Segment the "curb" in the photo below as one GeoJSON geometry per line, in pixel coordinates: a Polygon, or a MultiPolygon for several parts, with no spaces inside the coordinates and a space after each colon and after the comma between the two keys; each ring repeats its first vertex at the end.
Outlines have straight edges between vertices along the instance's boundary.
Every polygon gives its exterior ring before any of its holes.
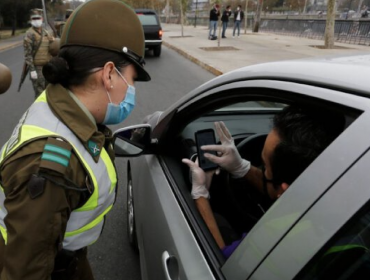
{"type": "Polygon", "coordinates": [[[203,62],[191,55],[182,50],[175,46],[165,41],[163,41],[163,44],[167,47],[175,51],[181,55],[188,59],[194,63],[202,67],[203,68],[216,76],[219,76],[223,74],[224,73],[215,68],[203,62]]]}
{"type": "Polygon", "coordinates": [[[19,42],[18,42],[11,44],[8,45],[3,47],[0,46],[0,52],[10,49],[17,47],[23,44],[23,42],[21,41],[19,42]]]}

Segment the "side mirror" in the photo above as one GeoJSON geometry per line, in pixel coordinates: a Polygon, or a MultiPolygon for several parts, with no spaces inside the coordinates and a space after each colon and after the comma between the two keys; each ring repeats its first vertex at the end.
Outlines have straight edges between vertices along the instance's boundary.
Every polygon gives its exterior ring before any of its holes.
{"type": "Polygon", "coordinates": [[[115,155],[119,157],[131,157],[138,156],[144,153],[148,149],[151,144],[151,126],[148,124],[143,124],[139,125],[135,125],[119,129],[114,132],[113,136],[114,140],[113,143],[114,147],[115,155]]]}

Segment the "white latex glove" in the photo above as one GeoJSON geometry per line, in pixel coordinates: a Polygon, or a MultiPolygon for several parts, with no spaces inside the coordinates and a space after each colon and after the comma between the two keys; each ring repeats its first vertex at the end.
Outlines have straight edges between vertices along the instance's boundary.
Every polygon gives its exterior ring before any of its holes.
{"type": "Polygon", "coordinates": [[[36,80],[38,77],[37,72],[36,71],[32,71],[30,72],[31,78],[32,80],[36,80]]]}
{"type": "Polygon", "coordinates": [[[207,177],[208,177],[204,171],[198,166],[198,161],[194,162],[188,159],[182,159],[182,162],[186,164],[190,169],[192,181],[192,187],[191,194],[193,199],[197,199],[201,197],[203,197],[207,199],[209,199],[209,194],[208,187],[209,189],[209,184],[207,184],[207,177]]]}
{"type": "Polygon", "coordinates": [[[230,173],[236,178],[240,178],[244,176],[249,170],[251,165],[249,161],[242,159],[234,143],[234,141],[229,131],[223,122],[215,122],[215,127],[218,135],[222,145],[206,145],[201,147],[202,150],[207,151],[214,151],[218,152],[219,157],[205,152],[204,156],[211,161],[217,164],[224,169],[230,173]]]}

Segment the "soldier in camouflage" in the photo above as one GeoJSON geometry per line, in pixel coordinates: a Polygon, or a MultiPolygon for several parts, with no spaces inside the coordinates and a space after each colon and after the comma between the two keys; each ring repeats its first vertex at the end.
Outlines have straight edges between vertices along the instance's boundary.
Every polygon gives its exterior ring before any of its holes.
{"type": "Polygon", "coordinates": [[[47,85],[42,73],[42,68],[52,57],[49,51],[49,47],[50,43],[54,40],[53,36],[49,35],[48,31],[42,27],[43,19],[41,13],[37,10],[33,10],[30,18],[32,27],[27,30],[24,40],[24,44],[25,62],[29,68],[30,78],[32,82],[35,93],[35,99],[43,92],[47,85]]]}

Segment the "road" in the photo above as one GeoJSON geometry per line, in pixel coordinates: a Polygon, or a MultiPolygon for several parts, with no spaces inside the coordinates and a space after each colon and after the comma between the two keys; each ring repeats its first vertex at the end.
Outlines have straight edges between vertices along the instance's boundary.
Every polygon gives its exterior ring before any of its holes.
{"type": "MultiPolygon", "coordinates": [[[[139,82],[135,84],[137,96],[136,101],[136,106],[132,114],[120,125],[112,126],[112,130],[125,126],[140,123],[146,115],[159,110],[164,110],[170,105],[185,94],[213,77],[212,75],[196,65],[180,56],[175,52],[164,47],[160,58],[155,58],[148,52],[146,59],[146,68],[152,78],[151,82],[139,82]]],[[[126,159],[117,159],[116,163],[119,174],[118,196],[114,208],[107,217],[104,231],[100,239],[89,248],[89,257],[96,280],[141,279],[140,272],[139,257],[131,249],[127,241],[126,230],[126,178],[126,159]]],[[[25,110],[32,104],[34,97],[32,86],[28,78],[26,80],[20,92],[17,92],[23,61],[23,50],[21,46],[0,53],[0,62],[8,66],[13,73],[13,83],[8,92],[0,96],[0,119],[2,120],[0,138],[1,145],[8,139],[14,127],[25,110]]]]}

